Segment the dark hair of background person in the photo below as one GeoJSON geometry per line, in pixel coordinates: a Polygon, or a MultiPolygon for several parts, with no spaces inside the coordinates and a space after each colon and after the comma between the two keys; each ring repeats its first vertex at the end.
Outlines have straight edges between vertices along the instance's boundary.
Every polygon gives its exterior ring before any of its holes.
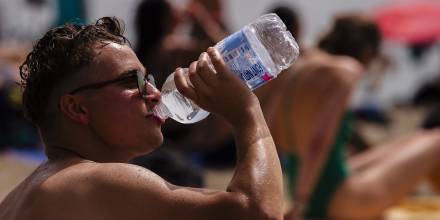
{"type": "Polygon", "coordinates": [[[329,32],[321,38],[318,44],[318,47],[331,54],[344,55],[352,57],[364,64],[368,64],[371,58],[379,54],[379,48],[381,40],[380,31],[375,23],[369,18],[363,15],[353,14],[347,14],[336,17],[336,18],[329,32]]]}
{"type": "Polygon", "coordinates": [[[146,66],[150,66],[148,62],[157,50],[161,46],[161,42],[168,32],[171,25],[172,19],[171,15],[172,13],[172,9],[170,4],[164,0],[145,0],[140,3],[135,16],[135,27],[137,34],[137,44],[135,51],[140,61],[146,66]]]}
{"type": "Polygon", "coordinates": [[[299,17],[296,9],[294,8],[282,5],[278,5],[269,10],[270,13],[274,13],[278,15],[286,26],[287,28],[296,39],[300,38],[301,30],[299,17]]]}
{"type": "Polygon", "coordinates": [[[28,55],[25,61],[20,67],[21,85],[23,89],[23,106],[25,117],[35,124],[39,127],[43,127],[50,126],[49,103],[53,90],[76,71],[90,63],[93,57],[93,49],[91,46],[99,43],[105,45],[109,42],[114,42],[120,44],[130,43],[123,35],[124,29],[123,23],[114,17],[103,17],[94,24],[88,25],[69,24],[51,29],[39,40],[28,55]]]}

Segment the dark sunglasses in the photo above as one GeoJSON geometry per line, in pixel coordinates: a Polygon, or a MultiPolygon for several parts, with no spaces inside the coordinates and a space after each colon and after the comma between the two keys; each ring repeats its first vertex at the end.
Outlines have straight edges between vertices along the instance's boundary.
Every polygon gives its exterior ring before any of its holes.
{"type": "Polygon", "coordinates": [[[156,87],[154,77],[150,74],[149,73],[146,77],[143,72],[135,70],[131,71],[131,72],[124,76],[114,79],[101,82],[89,84],[79,87],[68,93],[72,95],[74,94],[84,90],[94,89],[98,89],[106,86],[111,84],[115,84],[124,82],[128,82],[131,80],[136,80],[139,92],[142,96],[146,96],[149,92],[146,85],[148,83],[155,87],[156,87]]]}

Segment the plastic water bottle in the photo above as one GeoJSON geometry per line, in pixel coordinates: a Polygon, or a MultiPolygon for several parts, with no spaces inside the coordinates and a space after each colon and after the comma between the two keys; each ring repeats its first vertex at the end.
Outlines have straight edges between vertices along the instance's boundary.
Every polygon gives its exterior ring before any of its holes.
{"type": "MultiPolygon", "coordinates": [[[[299,55],[299,49],[298,45],[293,37],[279,17],[275,13],[270,13],[262,16],[252,23],[222,40],[214,46],[220,53],[229,69],[248,85],[248,87],[252,90],[264,84],[277,76],[283,70],[292,65],[299,55]]],[[[189,99],[179,93],[174,83],[174,73],[168,77],[161,90],[162,97],[161,102],[156,108],[156,112],[160,117],[165,118],[170,117],[176,121],[186,124],[197,122],[207,117],[209,113],[199,107],[189,99]]]]}

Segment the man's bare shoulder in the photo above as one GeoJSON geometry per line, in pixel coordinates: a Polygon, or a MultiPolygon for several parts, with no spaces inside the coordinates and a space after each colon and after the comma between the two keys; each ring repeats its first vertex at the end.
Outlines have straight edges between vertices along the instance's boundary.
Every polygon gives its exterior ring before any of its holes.
{"type": "Polygon", "coordinates": [[[72,193],[90,193],[90,191],[102,189],[106,187],[117,186],[126,188],[135,186],[142,182],[143,187],[146,182],[153,184],[167,184],[164,180],[149,170],[136,165],[121,163],[105,163],[85,162],[83,163],[79,163],[65,168],[48,178],[44,182],[41,187],[45,190],[50,192],[53,191],[59,193],[60,191],[64,191],[72,193]]]}
{"type": "Polygon", "coordinates": [[[39,209],[47,210],[46,213],[49,212],[48,219],[122,219],[126,218],[127,213],[138,212],[144,208],[137,205],[143,204],[148,207],[160,200],[164,190],[170,185],[157,175],[146,169],[135,165],[119,163],[101,163],[87,162],[73,165],[63,169],[46,179],[38,188],[38,196],[41,202],[39,209]],[[130,201],[132,201],[130,206],[123,205],[130,201]],[[133,200],[144,201],[141,203],[133,202],[133,200]],[[55,210],[63,210],[62,212],[54,211],[55,210]],[[46,207],[51,207],[50,211],[46,207]]]}
{"type": "Polygon", "coordinates": [[[166,186],[166,182],[156,175],[148,170],[138,166],[128,164],[116,163],[103,163],[68,161],[63,161],[59,162],[46,162],[40,166],[2,201],[0,207],[0,215],[9,219],[28,219],[31,215],[33,219],[112,219],[105,213],[125,213],[124,208],[114,207],[133,198],[137,195],[143,195],[144,204],[149,203],[159,196],[162,187],[166,186]],[[107,208],[116,208],[113,212],[106,211],[107,208]]]}
{"type": "Polygon", "coordinates": [[[173,219],[181,215],[176,213],[184,214],[180,219],[206,219],[210,211],[216,210],[227,217],[241,210],[243,199],[241,195],[232,196],[222,191],[197,189],[174,186],[152,172],[139,166],[119,163],[82,163],[70,167],[58,173],[54,179],[45,182],[46,201],[58,210],[64,210],[60,213],[51,213],[50,219],[143,219],[147,217],[151,219],[173,219]],[[170,208],[174,212],[168,212],[170,208]]]}

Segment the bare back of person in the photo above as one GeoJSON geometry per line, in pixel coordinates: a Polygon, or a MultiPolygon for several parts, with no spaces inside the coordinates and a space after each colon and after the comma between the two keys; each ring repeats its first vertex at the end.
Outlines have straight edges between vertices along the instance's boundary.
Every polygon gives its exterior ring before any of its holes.
{"type": "MultiPolygon", "coordinates": [[[[311,115],[318,115],[319,112],[326,112],[321,109],[326,106],[331,106],[335,107],[330,111],[338,111],[342,112],[345,108],[345,102],[350,93],[350,91],[355,85],[362,71],[362,67],[358,62],[351,58],[343,56],[330,55],[318,49],[309,49],[302,52],[300,57],[294,66],[288,69],[272,82],[266,86],[259,89],[256,93],[260,100],[261,105],[267,121],[277,146],[281,151],[290,153],[303,154],[308,135],[303,135],[310,132],[314,124],[319,123],[312,120],[319,120],[311,115]],[[336,100],[340,103],[334,103],[330,105],[326,105],[322,102],[331,102],[336,100]],[[336,97],[331,99],[332,95],[336,97]]],[[[329,132],[328,136],[333,136],[329,132]]]]}

